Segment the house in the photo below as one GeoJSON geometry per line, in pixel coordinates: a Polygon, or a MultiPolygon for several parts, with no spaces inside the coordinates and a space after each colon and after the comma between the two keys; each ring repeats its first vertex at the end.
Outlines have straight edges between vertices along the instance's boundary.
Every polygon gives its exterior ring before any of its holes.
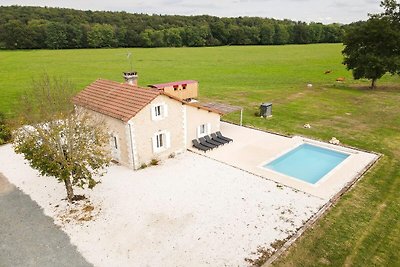
{"type": "Polygon", "coordinates": [[[72,99],[74,104],[87,110],[94,115],[103,118],[109,128],[111,156],[114,160],[133,169],[138,169],[143,164],[147,164],[153,159],[164,159],[173,154],[185,152],[187,148],[192,147],[191,140],[195,139],[219,130],[221,112],[216,109],[205,106],[193,101],[187,101],[198,96],[198,81],[185,81],[153,85],[146,88],[137,85],[138,76],[136,72],[124,73],[125,83],[99,79],[89,85],[72,99]]]}

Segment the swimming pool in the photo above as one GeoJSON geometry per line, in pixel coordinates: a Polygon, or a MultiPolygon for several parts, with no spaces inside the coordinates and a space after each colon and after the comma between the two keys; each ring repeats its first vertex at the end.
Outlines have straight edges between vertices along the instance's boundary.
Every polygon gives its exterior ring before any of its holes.
{"type": "Polygon", "coordinates": [[[309,144],[303,144],[265,165],[263,167],[312,184],[316,184],[319,180],[351,155],[344,153],[329,149],[309,144]]]}

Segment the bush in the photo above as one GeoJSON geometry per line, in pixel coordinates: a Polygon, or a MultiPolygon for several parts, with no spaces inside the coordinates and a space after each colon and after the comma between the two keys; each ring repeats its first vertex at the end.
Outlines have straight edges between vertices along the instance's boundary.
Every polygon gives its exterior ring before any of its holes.
{"type": "Polygon", "coordinates": [[[0,145],[7,143],[11,140],[11,131],[9,128],[9,127],[6,122],[5,115],[2,113],[0,113],[0,145]]]}
{"type": "Polygon", "coordinates": [[[150,165],[154,166],[159,165],[159,160],[155,158],[153,158],[150,163],[150,165]]]}

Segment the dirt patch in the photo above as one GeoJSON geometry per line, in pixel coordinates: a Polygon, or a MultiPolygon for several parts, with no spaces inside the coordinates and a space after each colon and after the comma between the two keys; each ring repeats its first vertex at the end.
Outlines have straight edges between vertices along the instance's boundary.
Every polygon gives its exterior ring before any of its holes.
{"type": "Polygon", "coordinates": [[[75,201],[72,203],[70,203],[65,200],[59,204],[54,207],[54,213],[55,211],[57,221],[62,225],[72,223],[81,223],[91,221],[95,219],[101,211],[101,207],[95,207],[87,198],[82,201],[75,201]]]}
{"type": "Polygon", "coordinates": [[[7,194],[11,192],[15,189],[15,186],[8,182],[7,178],[1,173],[0,174],[0,195],[5,194],[7,194]]]}

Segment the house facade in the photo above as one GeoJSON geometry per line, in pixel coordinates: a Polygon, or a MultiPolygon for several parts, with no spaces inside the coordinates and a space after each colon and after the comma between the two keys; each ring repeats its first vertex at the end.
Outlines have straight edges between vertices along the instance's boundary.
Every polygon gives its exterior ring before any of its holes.
{"type": "Polygon", "coordinates": [[[127,82],[123,83],[99,79],[88,86],[74,97],[73,101],[75,105],[84,108],[94,116],[100,117],[107,125],[110,136],[110,152],[113,159],[121,164],[134,169],[140,168],[143,164],[147,164],[153,159],[165,159],[171,155],[184,152],[188,148],[192,146],[192,140],[220,130],[220,113],[216,110],[202,106],[198,103],[185,101],[185,99],[194,97],[194,91],[197,97],[197,81],[169,83],[173,91],[166,90],[167,86],[161,87],[152,87],[144,88],[137,86],[137,74],[132,75],[125,75],[127,82]],[[179,93],[179,89],[174,91],[174,84],[181,86],[181,91],[191,88],[192,93],[184,95],[179,93]],[[188,86],[183,90],[183,85],[188,86]]]}

